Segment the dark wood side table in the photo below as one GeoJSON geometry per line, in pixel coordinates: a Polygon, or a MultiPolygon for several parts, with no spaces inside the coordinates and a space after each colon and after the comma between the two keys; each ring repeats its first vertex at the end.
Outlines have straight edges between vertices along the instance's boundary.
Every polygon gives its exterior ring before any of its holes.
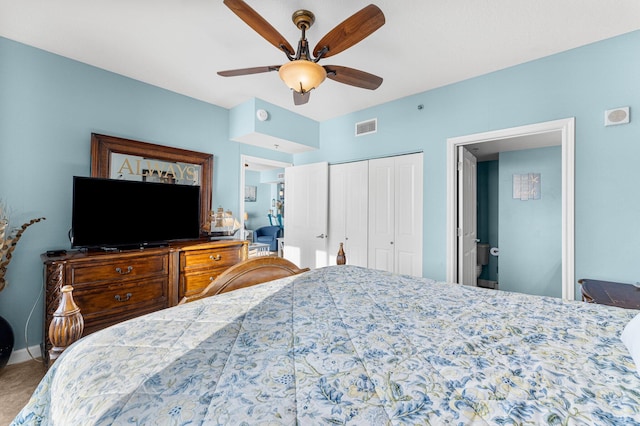
{"type": "Polygon", "coordinates": [[[640,289],[631,284],[626,284],[614,282],[586,279],[581,279],[578,281],[581,285],[582,297],[584,301],[591,303],[595,303],[631,309],[640,309],[640,289]]]}

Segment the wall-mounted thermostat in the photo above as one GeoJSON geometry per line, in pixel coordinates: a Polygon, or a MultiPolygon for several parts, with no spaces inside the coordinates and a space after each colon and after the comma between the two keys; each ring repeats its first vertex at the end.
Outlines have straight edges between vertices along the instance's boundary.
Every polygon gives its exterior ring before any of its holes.
{"type": "Polygon", "coordinates": [[[269,116],[267,111],[263,109],[260,109],[256,111],[256,113],[257,119],[260,121],[265,121],[268,119],[268,115],[269,116]]]}
{"type": "Polygon", "coordinates": [[[629,123],[629,107],[619,107],[621,108],[616,108],[605,111],[605,126],[608,126],[629,123]]]}

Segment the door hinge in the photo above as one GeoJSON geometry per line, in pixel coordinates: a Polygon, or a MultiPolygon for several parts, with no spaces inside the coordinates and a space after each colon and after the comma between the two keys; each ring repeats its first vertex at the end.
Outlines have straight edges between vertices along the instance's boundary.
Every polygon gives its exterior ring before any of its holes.
{"type": "Polygon", "coordinates": [[[461,235],[461,228],[456,228],[456,237],[460,237],[461,235]]]}

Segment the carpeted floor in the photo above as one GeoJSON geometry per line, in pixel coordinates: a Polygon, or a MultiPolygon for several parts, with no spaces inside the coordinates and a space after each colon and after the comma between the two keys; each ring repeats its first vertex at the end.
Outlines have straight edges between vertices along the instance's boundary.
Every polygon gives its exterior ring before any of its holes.
{"type": "Polygon", "coordinates": [[[7,426],[9,424],[28,401],[31,395],[46,372],[40,358],[38,361],[29,361],[17,364],[8,365],[0,370],[0,426],[7,426]]]}

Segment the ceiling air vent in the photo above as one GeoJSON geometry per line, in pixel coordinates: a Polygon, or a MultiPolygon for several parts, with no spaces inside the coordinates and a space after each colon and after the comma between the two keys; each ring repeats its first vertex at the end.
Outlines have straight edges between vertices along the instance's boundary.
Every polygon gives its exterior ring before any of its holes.
{"type": "Polygon", "coordinates": [[[372,119],[362,122],[356,123],[355,128],[355,136],[360,136],[377,132],[377,119],[372,119]]]}

